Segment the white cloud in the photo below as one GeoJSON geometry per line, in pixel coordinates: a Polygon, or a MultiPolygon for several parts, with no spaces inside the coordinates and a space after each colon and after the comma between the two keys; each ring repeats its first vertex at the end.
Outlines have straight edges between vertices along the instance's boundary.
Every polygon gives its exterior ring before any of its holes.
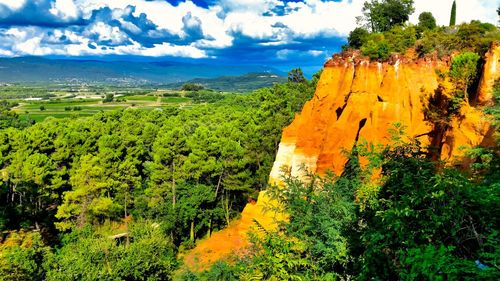
{"type": "Polygon", "coordinates": [[[14,51],[16,51],[26,55],[31,55],[42,56],[52,54],[56,51],[51,48],[42,46],[40,43],[42,38],[40,37],[33,37],[21,43],[20,43],[15,46],[14,51]]]}
{"type": "Polygon", "coordinates": [[[74,0],[56,0],[51,6],[53,7],[48,11],[55,16],[60,18],[63,20],[72,20],[78,18],[79,14],[79,10],[73,1],[74,0]]]}
{"type": "Polygon", "coordinates": [[[295,51],[287,49],[283,49],[278,51],[277,51],[276,55],[278,59],[283,60],[287,59],[289,55],[293,53],[295,51]]]}
{"type": "Polygon", "coordinates": [[[142,55],[158,57],[161,56],[176,56],[181,57],[200,58],[204,58],[208,56],[204,51],[199,49],[193,46],[178,46],[167,43],[163,43],[156,45],[152,48],[145,49],[140,52],[142,55]]]}
{"type": "Polygon", "coordinates": [[[89,37],[93,36],[97,36],[98,41],[107,41],[109,45],[114,45],[114,46],[123,44],[129,42],[128,37],[126,33],[122,32],[119,28],[115,26],[111,26],[103,22],[96,22],[88,27],[84,34],[89,37]]]}
{"type": "Polygon", "coordinates": [[[250,12],[261,14],[271,10],[278,6],[282,6],[284,2],[276,0],[221,0],[219,3],[221,7],[225,10],[232,12],[243,12],[252,11],[250,12]]]}
{"type": "MultiPolygon", "coordinates": [[[[228,48],[234,45],[240,34],[255,40],[261,47],[284,48],[277,51],[277,58],[285,59],[298,54],[318,57],[329,55],[322,45],[309,51],[299,52],[293,46],[304,39],[313,39],[319,36],[343,37],[356,27],[356,16],[361,15],[362,4],[367,0],[350,0],[332,1],[310,0],[285,3],[281,0],[219,0],[218,4],[205,8],[199,7],[190,1],[180,2],[176,7],[163,0],[57,0],[52,3],[48,12],[66,22],[80,18],[90,20],[95,10],[107,7],[111,9],[111,19],[118,21],[120,26],[116,26],[105,19],[100,19],[83,27],[57,28],[22,26],[0,29],[0,56],[51,54],[86,55],[124,54],[154,56],[168,55],[197,58],[208,57],[211,50],[228,48]],[[170,43],[166,32],[174,38],[188,39],[185,27],[196,29],[199,25],[205,38],[197,38],[192,42],[170,43]],[[143,12],[149,21],[158,26],[157,30],[144,30],[140,23],[130,21],[126,16],[132,12],[134,6],[133,17],[139,17],[143,12]],[[165,38],[164,42],[152,41],[142,45],[141,38],[147,37],[154,38],[165,38]],[[91,42],[94,47],[88,47],[91,42]]],[[[457,0],[457,23],[477,19],[497,24],[496,8],[500,4],[499,0],[457,0]]],[[[424,11],[432,12],[440,25],[448,25],[452,0],[415,0],[416,11],[410,18],[411,23],[417,23],[419,14],[424,11]]],[[[0,15],[22,9],[26,4],[26,0],[0,0],[0,15]]]]}
{"type": "Polygon", "coordinates": [[[10,10],[17,10],[24,6],[26,2],[26,0],[0,0],[0,4],[7,6],[10,10]]]}
{"type": "Polygon", "coordinates": [[[12,51],[8,50],[4,50],[0,49],[0,56],[6,57],[10,57],[14,56],[14,53],[12,51]]]}
{"type": "Polygon", "coordinates": [[[317,50],[312,50],[308,51],[309,54],[315,57],[321,56],[324,55],[322,56],[326,55],[325,51],[317,50]]]}
{"type": "Polygon", "coordinates": [[[357,0],[351,1],[345,0],[338,2],[324,2],[320,0],[307,0],[303,3],[299,2],[295,3],[291,2],[287,5],[294,10],[294,11],[282,17],[281,22],[290,27],[298,36],[305,37],[311,37],[320,34],[327,34],[345,36],[356,27],[356,22],[355,17],[360,15],[363,1],[357,0]]]}
{"type": "Polygon", "coordinates": [[[23,30],[19,28],[13,28],[6,30],[4,34],[7,36],[11,36],[16,38],[18,40],[24,40],[28,34],[27,30],[23,30]]]}

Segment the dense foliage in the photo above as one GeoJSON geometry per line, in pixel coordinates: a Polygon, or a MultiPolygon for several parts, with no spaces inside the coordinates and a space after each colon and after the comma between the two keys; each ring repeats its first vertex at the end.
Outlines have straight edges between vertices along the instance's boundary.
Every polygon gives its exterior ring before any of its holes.
{"type": "Polygon", "coordinates": [[[5,100],[0,100],[0,130],[3,129],[10,127],[21,128],[26,127],[34,123],[30,120],[23,120],[19,117],[20,116],[11,110],[11,109],[19,104],[16,102],[12,102],[5,100]]]}
{"type": "Polygon", "coordinates": [[[348,43],[343,49],[360,49],[362,54],[373,60],[385,61],[389,59],[391,54],[396,53],[404,54],[412,47],[420,58],[428,55],[447,56],[455,52],[475,52],[482,56],[487,50],[492,42],[500,40],[500,33],[494,25],[477,21],[473,21],[455,26],[454,17],[455,1],[453,5],[450,27],[436,26],[436,20],[430,12],[424,12],[419,15],[419,22],[416,26],[407,23],[409,15],[414,12],[413,1],[389,0],[380,1],[374,0],[370,2],[365,2],[363,10],[364,16],[359,19],[362,24],[348,35],[348,43]]]}
{"type": "Polygon", "coordinates": [[[204,88],[203,86],[199,84],[189,83],[184,83],[186,84],[182,85],[181,90],[186,91],[196,91],[203,90],[204,88]]]}
{"type": "Polygon", "coordinates": [[[409,18],[409,17],[414,11],[413,0],[372,0],[364,3],[363,10],[362,8],[363,16],[357,20],[362,22],[374,32],[382,32],[390,30],[393,26],[405,23],[409,18]]]}
{"type": "Polygon", "coordinates": [[[0,271],[11,274],[2,274],[3,280],[22,280],[21,275],[37,280],[168,280],[176,266],[176,254],[179,249],[192,247],[195,240],[224,227],[237,216],[248,200],[266,186],[268,176],[281,135],[281,130],[312,96],[318,76],[311,82],[305,80],[276,85],[247,95],[221,95],[213,92],[219,102],[197,105],[189,109],[167,108],[160,110],[145,110],[131,109],[100,113],[88,118],[58,119],[52,118],[25,128],[17,128],[11,124],[0,130],[0,231],[4,231],[6,242],[19,229],[40,233],[35,243],[16,243],[3,249],[0,255],[0,271]],[[19,269],[9,265],[19,261],[19,269]],[[123,238],[109,238],[121,233],[123,238]]]}
{"type": "Polygon", "coordinates": [[[439,170],[418,142],[403,143],[400,137],[395,141],[396,146],[378,147],[362,144],[352,152],[344,173],[339,177],[328,176],[321,178],[311,175],[307,183],[292,177],[285,177],[286,188],[276,188],[269,190],[271,195],[289,215],[289,221],[283,223],[281,230],[276,232],[264,231],[263,239],[256,236],[252,254],[232,266],[219,264],[200,276],[200,280],[214,280],[206,277],[214,274],[232,276],[233,280],[496,280],[500,278],[498,237],[499,229],[496,211],[499,207],[500,180],[496,173],[500,167],[500,159],[497,154],[493,154],[488,168],[472,177],[454,168],[439,170]],[[371,164],[362,169],[358,163],[359,155],[371,159],[371,164]],[[381,170],[381,178],[376,183],[371,176],[373,167],[381,170]]]}

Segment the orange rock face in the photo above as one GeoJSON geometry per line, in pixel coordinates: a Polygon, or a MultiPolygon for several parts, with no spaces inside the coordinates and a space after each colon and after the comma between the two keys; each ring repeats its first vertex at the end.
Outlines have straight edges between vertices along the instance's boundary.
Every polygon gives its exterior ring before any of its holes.
{"type": "MultiPolygon", "coordinates": [[[[422,135],[419,139],[423,144],[430,143],[426,135],[432,128],[424,121],[422,101],[438,87],[437,70],[448,70],[449,60],[426,59],[417,61],[394,57],[391,62],[385,63],[370,62],[351,54],[346,53],[341,55],[336,55],[326,63],[314,97],[306,103],[302,111],[283,132],[279,149],[270,176],[270,183],[279,183],[284,168],[294,176],[303,176],[306,170],[315,173],[323,173],[329,169],[340,175],[347,160],[344,151],[350,151],[358,140],[365,140],[372,143],[387,144],[390,140],[389,130],[397,121],[406,127],[406,134],[411,137],[422,135]]],[[[237,252],[249,244],[246,233],[254,226],[254,219],[267,228],[275,227],[275,220],[284,219],[283,214],[264,213],[265,205],[271,203],[265,192],[261,192],[257,204],[247,204],[240,220],[236,221],[227,228],[198,244],[196,248],[185,256],[185,262],[191,270],[203,270],[209,268],[216,260],[237,252]]],[[[494,144],[494,129],[480,110],[470,106],[463,106],[461,114],[464,118],[452,120],[452,129],[447,133],[442,151],[442,158],[448,161],[463,154],[462,147],[494,144]]],[[[481,89],[477,99],[483,103],[491,101],[492,88],[496,79],[500,46],[496,45],[489,53],[481,83],[481,89]]]]}
{"type": "MultiPolygon", "coordinates": [[[[272,182],[278,182],[284,166],[295,176],[302,176],[306,170],[315,173],[323,173],[329,169],[340,175],[346,162],[345,151],[350,151],[358,140],[365,140],[370,143],[387,144],[390,140],[389,129],[397,122],[405,126],[408,137],[422,136],[418,139],[425,145],[430,141],[425,134],[431,131],[431,127],[424,120],[422,101],[438,87],[437,70],[446,71],[450,65],[448,60],[420,60],[416,61],[394,58],[393,62],[384,63],[372,62],[343,55],[335,57],[326,63],[314,97],[306,105],[290,126],[284,130],[278,153],[270,177],[272,182]]],[[[463,153],[462,147],[469,147],[492,142],[492,129],[486,117],[478,110],[469,106],[462,108],[463,120],[453,120],[452,130],[446,135],[442,156],[443,160],[450,160],[454,157],[460,157],[463,153]]],[[[486,67],[492,68],[497,57],[490,55],[486,67]]],[[[484,83],[484,92],[492,91],[493,83],[484,83]]],[[[489,52],[495,54],[500,51],[499,45],[489,52]]],[[[496,77],[497,73],[493,71],[488,77],[496,77]]],[[[492,81],[483,77],[485,81],[492,81]]],[[[484,100],[489,99],[483,95],[484,100]]]]}
{"type": "Polygon", "coordinates": [[[486,60],[485,64],[483,68],[483,74],[480,83],[478,92],[477,99],[478,104],[483,105],[492,103],[493,95],[493,88],[495,81],[500,77],[498,77],[500,70],[500,43],[498,42],[486,53],[486,60]]]}
{"type": "Polygon", "coordinates": [[[250,245],[248,237],[248,232],[255,229],[255,220],[267,230],[271,230],[275,229],[277,220],[284,220],[283,214],[270,211],[265,211],[273,204],[265,194],[265,192],[260,192],[257,202],[247,204],[243,211],[239,220],[233,222],[226,228],[214,234],[209,238],[198,242],[196,247],[184,256],[184,263],[191,271],[202,271],[207,269],[217,260],[228,257],[232,255],[244,255],[246,247],[250,245]]]}

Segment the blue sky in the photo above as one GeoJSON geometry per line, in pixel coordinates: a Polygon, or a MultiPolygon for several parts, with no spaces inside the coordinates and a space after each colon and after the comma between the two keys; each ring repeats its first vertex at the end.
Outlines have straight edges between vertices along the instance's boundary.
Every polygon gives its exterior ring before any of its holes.
{"type": "MultiPolygon", "coordinates": [[[[0,0],[0,57],[33,56],[115,59],[131,57],[152,60],[177,60],[235,64],[267,64],[283,69],[299,66],[312,69],[319,69],[324,61],[343,44],[349,31],[356,27],[355,17],[360,15],[363,0],[146,0],[0,0]]],[[[499,4],[499,0],[458,0],[458,21],[467,21],[474,19],[497,23],[496,8],[499,4]]],[[[432,11],[440,24],[447,24],[452,0],[415,0],[416,12],[410,20],[414,22],[421,11],[432,11]]]]}

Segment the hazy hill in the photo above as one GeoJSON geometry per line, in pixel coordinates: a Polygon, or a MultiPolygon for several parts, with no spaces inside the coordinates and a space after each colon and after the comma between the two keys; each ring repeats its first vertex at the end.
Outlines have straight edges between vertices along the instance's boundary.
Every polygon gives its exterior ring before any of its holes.
{"type": "Polygon", "coordinates": [[[213,78],[223,76],[237,76],[249,73],[272,73],[280,76],[285,74],[280,71],[271,67],[255,65],[223,65],[195,64],[165,61],[159,62],[102,61],[94,60],[83,60],[49,59],[37,57],[21,57],[17,58],[0,58],[0,82],[88,82],[122,84],[153,83],[166,84],[180,82],[198,78],[213,78]]]}
{"type": "MultiPolygon", "coordinates": [[[[272,86],[273,84],[286,82],[287,78],[282,76],[279,76],[273,73],[260,72],[262,73],[250,73],[239,76],[223,76],[215,78],[197,78],[187,81],[187,83],[199,84],[204,86],[206,88],[222,91],[230,91],[245,92],[255,90],[260,88],[272,86]]],[[[177,88],[181,88],[184,82],[180,82],[176,83],[172,83],[165,86],[176,89],[177,88]]]]}

